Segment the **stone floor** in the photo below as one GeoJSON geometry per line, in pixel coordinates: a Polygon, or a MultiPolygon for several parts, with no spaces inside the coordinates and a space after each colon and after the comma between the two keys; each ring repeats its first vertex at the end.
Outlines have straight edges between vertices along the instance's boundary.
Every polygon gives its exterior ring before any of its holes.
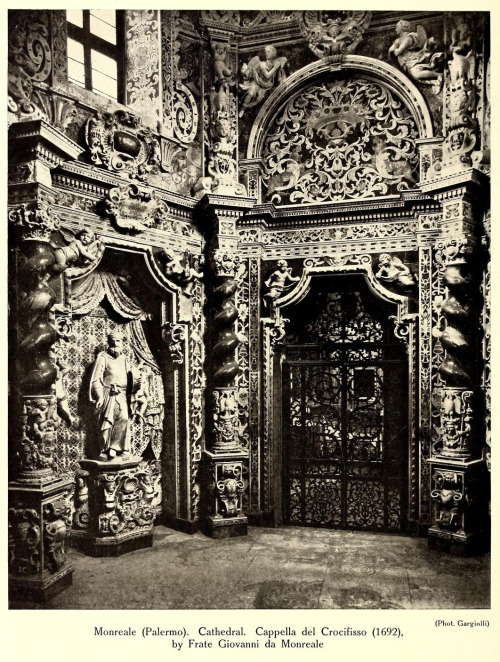
{"type": "Polygon", "coordinates": [[[489,555],[470,558],[459,558],[428,549],[427,539],[347,531],[285,527],[274,529],[250,527],[247,537],[213,540],[201,534],[187,535],[159,525],[156,529],[153,548],[132,552],[117,558],[92,558],[73,550],[69,550],[69,562],[74,565],[73,586],[42,607],[26,603],[11,604],[12,608],[77,609],[427,609],[490,608],[490,584],[489,555]]]}

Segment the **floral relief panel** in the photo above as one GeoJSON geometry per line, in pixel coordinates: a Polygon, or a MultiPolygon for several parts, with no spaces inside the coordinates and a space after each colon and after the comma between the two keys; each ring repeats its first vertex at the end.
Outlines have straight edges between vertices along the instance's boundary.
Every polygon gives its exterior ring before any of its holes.
{"type": "Polygon", "coordinates": [[[361,78],[334,78],[329,80],[312,84],[293,96],[277,114],[265,139],[263,153],[265,199],[277,204],[328,202],[350,199],[362,199],[393,194],[415,187],[418,177],[417,126],[408,109],[390,90],[375,82],[361,78]]]}

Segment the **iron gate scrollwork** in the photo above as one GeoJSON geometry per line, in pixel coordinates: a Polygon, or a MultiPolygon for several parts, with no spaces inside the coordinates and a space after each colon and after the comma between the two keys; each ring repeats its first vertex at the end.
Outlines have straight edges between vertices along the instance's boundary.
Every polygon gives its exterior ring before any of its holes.
{"type": "Polygon", "coordinates": [[[407,481],[405,469],[407,462],[407,433],[408,367],[404,345],[394,339],[385,307],[377,302],[368,309],[361,288],[344,287],[341,291],[329,293],[319,314],[314,321],[302,327],[302,334],[287,339],[283,369],[284,516],[288,524],[387,531],[403,531],[406,523],[407,481]]]}

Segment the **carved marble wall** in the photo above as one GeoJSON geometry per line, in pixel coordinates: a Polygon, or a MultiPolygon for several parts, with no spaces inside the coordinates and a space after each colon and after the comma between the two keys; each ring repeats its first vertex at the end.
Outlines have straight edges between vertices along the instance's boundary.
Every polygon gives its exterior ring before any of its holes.
{"type": "MultiPolygon", "coordinates": [[[[234,393],[229,427],[240,455],[234,462],[214,453],[212,494],[220,521],[245,512],[263,524],[280,522],[276,446],[279,433],[274,412],[280,379],[280,347],[287,330],[287,308],[306,295],[312,276],[356,273],[397,303],[396,333],[405,341],[413,371],[409,376],[409,518],[417,529],[433,523],[439,528],[447,518],[436,505],[447,469],[430,465],[443,448],[444,415],[457,434],[467,434],[469,405],[478,419],[489,404],[490,302],[488,179],[490,165],[489,22],[485,13],[240,10],[215,11],[136,10],[125,13],[125,107],[73,85],[67,81],[65,12],[24,10],[9,13],[9,113],[12,146],[9,165],[11,220],[32,212],[37,220],[50,208],[57,223],[45,239],[53,296],[46,292],[43,268],[30,280],[50,298],[44,322],[54,326],[54,380],[69,405],[54,430],[56,475],[72,480],[91,439],[86,391],[89,369],[110,328],[122,327],[128,339],[126,355],[137,366],[146,359],[136,348],[149,345],[150,413],[132,423],[133,452],[142,455],[154,478],[154,506],[176,524],[196,525],[205,514],[208,488],[201,478],[204,452],[223,428],[221,398],[234,393]],[[141,269],[132,275],[158,297],[154,308],[145,305],[143,322],[117,316],[105,295],[84,310],[71,305],[71,295],[86,278],[103,278],[111,251],[121,256],[123,271],[110,271],[119,280],[140,254],[141,269]],[[473,399],[445,391],[462,385],[447,384],[442,367],[459,355],[448,341],[461,333],[467,341],[468,363],[477,367],[465,392],[475,392],[473,399]],[[211,348],[230,340],[232,360],[239,368],[229,386],[220,384],[213,403],[211,380],[221,359],[211,348]],[[449,263],[449,239],[475,245],[470,269],[449,263]],[[453,290],[452,274],[472,279],[466,298],[453,290]],[[466,307],[477,294],[466,329],[455,302],[466,307]],[[137,325],[155,330],[139,340],[137,325]],[[232,259],[238,267],[232,274],[223,271],[232,259]],[[226,327],[218,321],[231,308],[226,327]],[[228,292],[218,301],[218,287],[228,292]]],[[[486,415],[486,443],[476,450],[489,464],[492,444],[486,415]]],[[[77,514],[85,511],[85,482],[73,498],[77,514]]],[[[22,343],[27,327],[21,316],[11,345],[22,343]]]]}

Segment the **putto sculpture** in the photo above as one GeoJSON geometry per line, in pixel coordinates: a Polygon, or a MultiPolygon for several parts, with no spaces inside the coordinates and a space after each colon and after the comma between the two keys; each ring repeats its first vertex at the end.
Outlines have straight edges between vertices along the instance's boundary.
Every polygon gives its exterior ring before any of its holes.
{"type": "Polygon", "coordinates": [[[412,30],[411,24],[405,20],[399,20],[395,28],[397,37],[389,49],[389,55],[395,56],[403,70],[416,81],[426,85],[431,85],[434,93],[438,94],[442,87],[443,77],[442,71],[444,60],[444,53],[437,50],[437,43],[433,37],[427,38],[425,30],[421,25],[417,25],[416,30],[412,30]]]}
{"type": "Polygon", "coordinates": [[[243,94],[241,98],[239,116],[241,119],[247,109],[256,106],[266,97],[273,87],[282,83],[286,79],[285,66],[287,63],[287,57],[277,57],[277,52],[274,46],[267,45],[264,50],[266,59],[262,59],[258,56],[254,56],[248,63],[244,63],[241,68],[241,73],[243,77],[243,81],[239,86],[243,94]]]}

